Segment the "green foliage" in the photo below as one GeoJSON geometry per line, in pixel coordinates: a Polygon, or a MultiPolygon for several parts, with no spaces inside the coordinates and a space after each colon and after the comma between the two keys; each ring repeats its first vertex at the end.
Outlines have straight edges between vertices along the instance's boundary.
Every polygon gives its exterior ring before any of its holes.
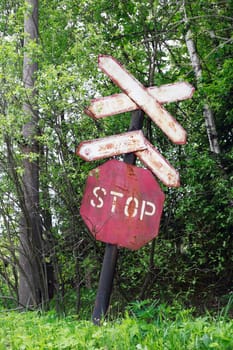
{"type": "Polygon", "coordinates": [[[208,316],[194,318],[189,310],[184,310],[174,307],[169,307],[158,303],[151,305],[134,304],[134,315],[136,313],[136,317],[131,317],[127,315],[123,318],[112,322],[104,322],[102,327],[96,327],[89,321],[78,321],[72,316],[64,318],[58,318],[54,312],[39,315],[39,313],[12,313],[0,315],[0,349],[22,350],[47,349],[123,349],[172,349],[199,349],[231,349],[233,345],[233,321],[222,317],[215,318],[208,316]],[[144,315],[150,313],[150,323],[144,315]],[[144,306],[144,314],[135,311],[141,310],[144,306]]]}
{"type": "MultiPolygon", "coordinates": [[[[39,134],[37,138],[40,148],[40,215],[44,232],[46,262],[52,263],[56,269],[56,291],[67,303],[67,309],[74,307],[76,296],[81,298],[81,305],[89,312],[96,288],[103,255],[104,245],[94,241],[83,224],[79,214],[83,191],[88,172],[102,162],[87,163],[75,156],[75,149],[81,141],[119,133],[127,130],[130,118],[130,113],[110,117],[97,122],[86,116],[84,110],[92,98],[109,95],[120,91],[97,67],[97,58],[100,53],[113,55],[145,85],[159,85],[184,79],[195,85],[194,75],[191,68],[184,39],[185,30],[183,7],[179,1],[98,1],[92,0],[75,2],[64,0],[59,2],[41,0],[39,6],[39,42],[23,48],[23,20],[26,9],[22,1],[3,1],[0,5],[0,79],[1,85],[0,102],[0,191],[1,197],[0,246],[2,261],[5,255],[15,267],[17,259],[17,249],[19,230],[19,216],[23,206],[22,187],[23,165],[24,158],[21,153],[22,137],[22,127],[28,119],[22,111],[22,105],[26,101],[35,106],[39,114],[39,134]],[[21,79],[24,49],[38,64],[35,99],[29,101],[21,79]],[[66,296],[72,294],[71,304],[66,296]]],[[[232,290],[232,257],[233,207],[232,200],[233,176],[232,127],[233,123],[232,88],[233,69],[232,60],[232,1],[212,1],[187,2],[187,14],[191,22],[193,35],[202,64],[203,78],[192,100],[165,105],[188,132],[188,145],[176,146],[170,143],[159,130],[146,119],[143,130],[150,140],[180,173],[181,185],[179,189],[165,189],[166,201],[159,237],[156,241],[154,251],[151,243],[136,253],[120,249],[112,306],[114,310],[137,298],[154,298],[165,302],[178,297],[188,305],[210,303],[214,307],[221,302],[221,297],[232,290]],[[207,101],[211,105],[216,123],[221,152],[218,157],[210,153],[205,123],[203,117],[203,105],[207,101]]],[[[193,342],[193,348],[217,347],[204,332],[203,338],[193,342]]],[[[153,310],[159,308],[157,304],[147,308],[143,317],[148,319],[157,317],[153,310]]],[[[17,276],[9,268],[13,285],[17,290],[17,276]]],[[[139,349],[147,347],[139,339],[135,346],[139,349]]],[[[132,320],[124,320],[132,326],[132,338],[137,325],[131,325],[132,320]]],[[[90,348],[98,343],[98,331],[90,348]]],[[[7,294],[9,289],[1,286],[3,293],[7,294]]],[[[30,153],[30,160],[34,160],[35,153],[30,153]]]]}

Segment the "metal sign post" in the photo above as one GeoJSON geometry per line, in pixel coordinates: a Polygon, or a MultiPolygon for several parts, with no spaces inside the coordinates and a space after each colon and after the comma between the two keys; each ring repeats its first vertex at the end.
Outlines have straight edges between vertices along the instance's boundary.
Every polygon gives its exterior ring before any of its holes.
{"type": "MultiPolygon", "coordinates": [[[[112,291],[118,252],[118,248],[117,245],[110,244],[106,244],[104,257],[100,276],[97,294],[94,307],[92,318],[94,324],[100,325],[101,320],[106,314],[109,306],[110,298],[112,291]]],[[[144,112],[140,110],[132,111],[131,121],[129,131],[139,130],[142,129],[144,116],[144,112]]],[[[134,153],[128,153],[124,155],[124,162],[128,164],[135,165],[136,157],[134,153]]]]}

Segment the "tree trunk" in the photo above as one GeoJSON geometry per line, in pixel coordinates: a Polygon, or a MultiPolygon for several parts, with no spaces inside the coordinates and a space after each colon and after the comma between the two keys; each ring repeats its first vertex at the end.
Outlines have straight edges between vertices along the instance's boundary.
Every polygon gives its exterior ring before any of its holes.
{"type": "MultiPolygon", "coordinates": [[[[220,151],[220,150],[216,128],[214,117],[212,110],[210,106],[207,102],[204,102],[203,114],[205,121],[207,132],[210,148],[211,151],[219,155],[220,151]]],[[[185,35],[185,40],[190,59],[192,67],[194,71],[195,77],[197,82],[197,86],[199,84],[202,77],[202,71],[200,59],[197,50],[193,37],[193,33],[189,27],[185,35]]],[[[189,26],[189,21],[186,13],[185,2],[185,0],[183,5],[184,9],[184,11],[185,21],[188,28],[189,26]]]]}
{"type": "Polygon", "coordinates": [[[37,42],[38,38],[38,0],[27,0],[28,10],[26,11],[24,23],[24,35],[25,33],[24,45],[25,49],[23,67],[23,80],[27,93],[27,99],[23,106],[23,109],[28,119],[22,130],[23,141],[22,145],[23,163],[24,170],[23,181],[24,208],[20,223],[20,245],[19,268],[19,303],[25,307],[38,306],[46,297],[46,285],[43,271],[45,271],[43,264],[42,245],[42,229],[39,212],[39,149],[36,137],[38,134],[38,116],[37,109],[33,101],[36,95],[34,84],[35,74],[37,70],[37,63],[33,61],[32,55],[29,51],[28,44],[33,41],[37,42]]]}

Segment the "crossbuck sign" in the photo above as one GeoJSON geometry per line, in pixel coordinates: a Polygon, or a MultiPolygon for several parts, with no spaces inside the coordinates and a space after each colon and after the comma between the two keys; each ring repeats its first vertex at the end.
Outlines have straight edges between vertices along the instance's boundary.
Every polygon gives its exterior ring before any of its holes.
{"type": "MultiPolygon", "coordinates": [[[[96,239],[107,243],[100,278],[93,315],[93,322],[99,325],[101,318],[107,313],[116,263],[118,247],[124,247],[135,251],[150,241],[158,235],[165,196],[154,177],[152,172],[166,185],[175,187],[179,186],[179,174],[148,140],[144,136],[141,130],[136,130],[117,135],[82,142],[77,149],[77,154],[85,160],[90,161],[127,153],[134,153],[151,171],[135,166],[134,162],[122,161],[112,159],[91,171],[87,179],[86,186],[80,209],[81,216],[92,234],[96,239]]],[[[93,100],[90,106],[86,109],[86,113],[96,119],[141,108],[148,116],[168,137],[174,144],[186,144],[186,132],[183,128],[168,112],[162,105],[163,103],[183,100],[191,97],[194,90],[189,84],[183,82],[157,87],[146,88],[137,80],[113,57],[105,55],[99,55],[99,66],[123,92],[118,94],[93,100]]]]}
{"type": "MultiPolygon", "coordinates": [[[[146,88],[121,65],[117,60],[110,56],[104,55],[99,55],[99,68],[109,76],[115,84],[119,86],[124,93],[109,96],[93,100],[91,104],[85,111],[89,116],[97,119],[102,118],[119,113],[130,111],[137,109],[142,109],[167,136],[175,144],[186,144],[186,132],[183,128],[169,113],[162,105],[163,103],[184,100],[192,97],[194,89],[190,84],[183,82],[156,87],[146,88]]],[[[168,187],[177,187],[180,185],[179,174],[159,152],[143,135],[142,131],[133,131],[125,133],[103,138],[82,142],[77,149],[77,154],[82,158],[88,161],[111,157],[117,155],[134,152],[139,159],[168,187]]]]}

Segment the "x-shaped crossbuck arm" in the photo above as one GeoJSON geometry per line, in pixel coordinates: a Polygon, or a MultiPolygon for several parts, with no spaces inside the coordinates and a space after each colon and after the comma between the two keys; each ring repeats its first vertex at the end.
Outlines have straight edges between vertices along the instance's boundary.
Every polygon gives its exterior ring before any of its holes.
{"type": "MultiPolygon", "coordinates": [[[[169,113],[162,105],[162,103],[171,102],[187,99],[192,96],[194,89],[190,84],[183,82],[156,87],[146,88],[136,79],[116,60],[113,57],[105,55],[99,55],[99,67],[125,92],[93,100],[91,104],[85,111],[89,116],[97,119],[112,115],[137,109],[142,109],[171,140],[175,144],[186,144],[186,132],[183,128],[169,113]]],[[[84,159],[88,161],[109,157],[120,154],[134,152],[145,165],[167,186],[175,187],[179,187],[179,174],[148,140],[144,137],[142,131],[134,131],[108,137],[82,142],[77,149],[77,154],[84,159]]]]}
{"type": "Polygon", "coordinates": [[[89,141],[85,141],[80,144],[77,150],[77,154],[86,161],[90,161],[107,158],[113,155],[117,155],[134,152],[139,159],[167,186],[175,187],[179,187],[179,174],[158,151],[144,136],[142,130],[137,130],[116,135],[97,139],[89,141]]]}

